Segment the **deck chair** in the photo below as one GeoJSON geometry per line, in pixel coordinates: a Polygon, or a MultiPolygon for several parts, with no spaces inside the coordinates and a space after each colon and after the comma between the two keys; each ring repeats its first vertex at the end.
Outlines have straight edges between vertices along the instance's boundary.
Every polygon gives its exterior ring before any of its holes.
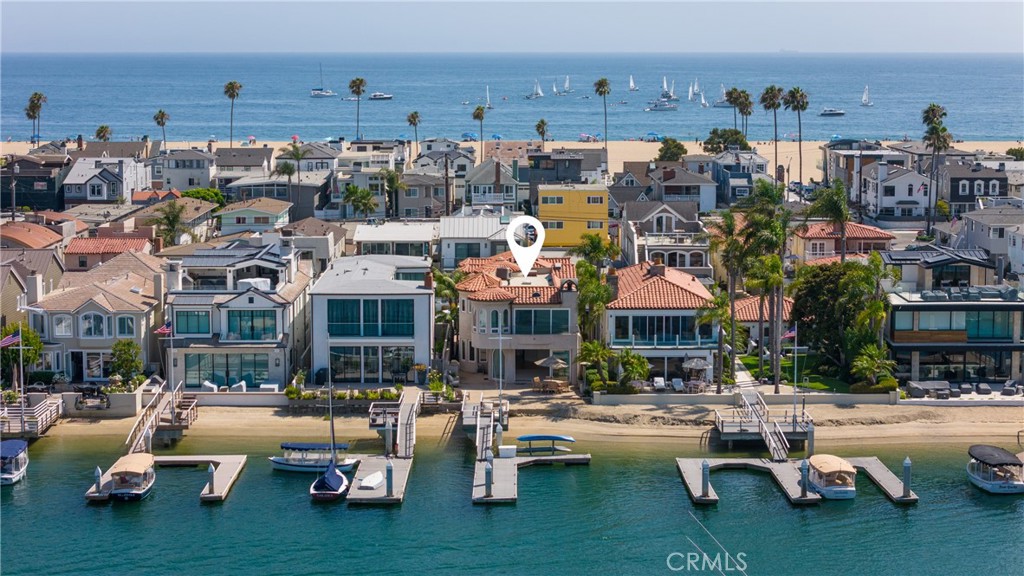
{"type": "Polygon", "coordinates": [[[543,384],[540,377],[535,376],[533,379],[533,385],[532,390],[535,392],[539,392],[543,391],[543,384]]]}
{"type": "Polygon", "coordinates": [[[663,391],[667,390],[667,388],[664,377],[654,377],[653,382],[653,387],[655,391],[663,391]]]}
{"type": "Polygon", "coordinates": [[[684,392],[685,386],[681,378],[673,378],[671,382],[672,389],[676,392],[684,392]]]}

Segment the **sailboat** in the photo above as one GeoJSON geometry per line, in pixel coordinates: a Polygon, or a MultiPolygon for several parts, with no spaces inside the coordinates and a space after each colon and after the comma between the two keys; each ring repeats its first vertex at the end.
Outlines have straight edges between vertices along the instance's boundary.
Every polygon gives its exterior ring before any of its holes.
{"type": "Polygon", "coordinates": [[[320,98],[333,97],[338,95],[333,91],[324,87],[323,83],[322,64],[320,66],[320,86],[315,88],[311,88],[311,97],[316,98],[320,98]]]}
{"type": "Polygon", "coordinates": [[[486,98],[485,109],[492,109],[493,107],[490,100],[489,91],[489,86],[485,87],[486,94],[486,98]]]}
{"type": "Polygon", "coordinates": [[[701,89],[698,81],[696,77],[693,84],[694,88],[694,93],[697,94],[701,94],[703,93],[701,89]]]}
{"type": "Polygon", "coordinates": [[[700,94],[700,99],[701,107],[704,108],[708,108],[709,104],[707,103],[704,95],[702,91],[700,94]]]}
{"type": "Polygon", "coordinates": [[[629,91],[634,92],[632,91],[637,91],[640,89],[635,85],[634,80],[632,75],[630,75],[629,78],[629,91]]]}
{"type": "Polygon", "coordinates": [[[665,100],[672,100],[674,95],[672,93],[669,89],[667,79],[664,75],[663,77],[662,88],[661,96],[660,94],[660,99],[665,100]]]}
{"type": "Polygon", "coordinates": [[[874,106],[872,101],[871,101],[869,92],[869,88],[866,84],[862,97],[861,102],[861,106],[868,107],[874,106]]]}
{"type": "Polygon", "coordinates": [[[567,74],[566,76],[563,88],[562,95],[567,94],[574,92],[574,90],[570,88],[570,82],[569,77],[567,74]]]}
{"type": "Polygon", "coordinates": [[[733,105],[729,103],[726,97],[726,90],[723,83],[721,86],[721,93],[720,98],[713,103],[713,107],[722,108],[733,108],[733,105]]]}
{"type": "Polygon", "coordinates": [[[533,92],[525,97],[527,99],[535,99],[543,97],[544,95],[540,86],[539,81],[535,79],[535,84],[533,92]]]}
{"type": "Polygon", "coordinates": [[[558,92],[557,88],[557,84],[553,81],[552,88],[552,94],[555,96],[562,96],[563,94],[558,92]]]}
{"type": "Polygon", "coordinates": [[[326,471],[313,482],[309,489],[310,497],[315,501],[333,501],[339,499],[347,492],[349,485],[347,478],[336,468],[336,453],[335,430],[333,414],[333,383],[330,379],[330,371],[328,369],[330,437],[330,444],[331,456],[326,471]]]}
{"type": "Polygon", "coordinates": [[[691,82],[688,89],[688,101],[692,101],[691,102],[695,101],[694,90],[694,86],[692,82],[691,82]]]}

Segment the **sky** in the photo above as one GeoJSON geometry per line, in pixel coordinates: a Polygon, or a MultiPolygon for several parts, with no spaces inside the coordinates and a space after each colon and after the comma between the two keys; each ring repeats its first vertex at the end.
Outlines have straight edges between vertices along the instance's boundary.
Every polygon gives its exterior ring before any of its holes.
{"type": "Polygon", "coordinates": [[[207,0],[201,1],[137,0],[130,2],[0,0],[0,52],[274,52],[382,52],[637,53],[668,52],[811,52],[1024,53],[1024,2],[1013,0],[986,2],[940,2],[913,0],[903,2],[734,0],[629,2],[595,1],[529,2],[478,0],[464,2],[323,0],[319,1],[207,0]]]}

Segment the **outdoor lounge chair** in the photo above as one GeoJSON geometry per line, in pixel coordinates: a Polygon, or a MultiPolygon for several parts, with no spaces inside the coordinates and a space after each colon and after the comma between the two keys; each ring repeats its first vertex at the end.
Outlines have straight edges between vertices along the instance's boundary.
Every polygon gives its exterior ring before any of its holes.
{"type": "Polygon", "coordinates": [[[985,395],[992,393],[991,387],[985,383],[979,383],[977,386],[977,393],[985,395]]]}
{"type": "Polygon", "coordinates": [[[208,381],[209,380],[205,380],[202,384],[202,392],[218,392],[218,387],[214,384],[208,381]]]}
{"type": "Polygon", "coordinates": [[[667,389],[664,377],[653,377],[653,387],[655,391],[666,391],[667,389]]]}
{"type": "Polygon", "coordinates": [[[974,392],[973,386],[969,384],[961,384],[960,387],[962,394],[969,394],[974,392]]]}
{"type": "Polygon", "coordinates": [[[681,378],[673,378],[671,383],[672,389],[676,392],[685,392],[685,386],[681,378]]]}
{"type": "Polygon", "coordinates": [[[247,392],[247,383],[243,380],[231,386],[230,387],[230,392],[247,392]]]}

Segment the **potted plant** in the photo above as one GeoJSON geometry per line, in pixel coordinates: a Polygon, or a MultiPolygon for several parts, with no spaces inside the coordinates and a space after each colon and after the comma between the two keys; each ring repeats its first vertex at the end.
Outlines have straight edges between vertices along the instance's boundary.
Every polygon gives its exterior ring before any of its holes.
{"type": "Polygon", "coordinates": [[[427,379],[427,365],[420,363],[416,363],[413,367],[416,373],[416,380],[417,384],[422,385],[426,383],[427,379]]]}

